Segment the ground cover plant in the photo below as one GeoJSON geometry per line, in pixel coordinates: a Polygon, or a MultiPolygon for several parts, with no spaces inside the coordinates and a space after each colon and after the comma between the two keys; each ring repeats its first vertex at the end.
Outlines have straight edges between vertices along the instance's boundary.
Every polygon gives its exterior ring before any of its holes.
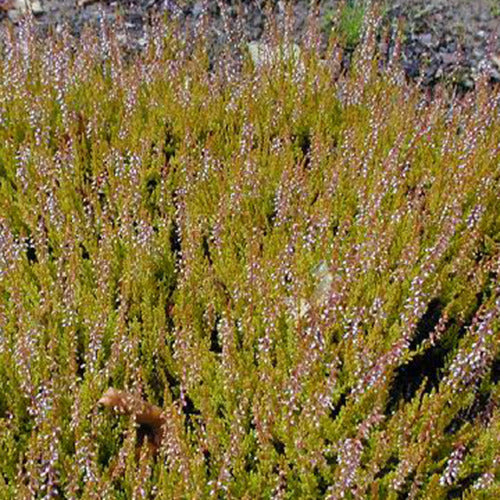
{"type": "Polygon", "coordinates": [[[320,49],[314,17],[298,50],[288,37],[289,25],[267,27],[266,47],[254,61],[233,20],[226,18],[227,46],[214,54],[201,19],[194,33],[186,33],[171,20],[153,23],[142,54],[122,54],[113,29],[103,24],[99,33],[87,31],[76,41],[64,31],[41,40],[34,37],[29,21],[1,47],[0,84],[0,492],[1,498],[367,498],[484,499],[500,497],[499,327],[500,323],[500,94],[482,78],[477,79],[475,91],[459,97],[437,87],[432,98],[406,79],[398,63],[398,43],[393,44],[389,61],[377,57],[375,38],[380,34],[375,11],[368,11],[348,72],[344,71],[338,33],[334,29],[327,49],[320,49]],[[165,425],[156,454],[129,415],[117,416],[101,405],[111,386],[162,408],[165,425]]]}

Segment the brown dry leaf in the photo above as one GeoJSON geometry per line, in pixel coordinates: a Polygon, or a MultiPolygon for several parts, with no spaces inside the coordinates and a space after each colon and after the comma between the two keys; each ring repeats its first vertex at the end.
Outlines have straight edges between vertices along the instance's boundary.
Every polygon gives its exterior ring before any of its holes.
{"type": "Polygon", "coordinates": [[[147,402],[136,396],[128,392],[118,390],[114,388],[109,388],[100,399],[98,403],[119,413],[125,415],[134,416],[136,422],[139,426],[137,431],[138,437],[138,450],[140,449],[145,437],[147,440],[147,445],[152,452],[156,452],[160,446],[163,436],[163,427],[165,423],[165,417],[161,409],[157,406],[147,402]]]}

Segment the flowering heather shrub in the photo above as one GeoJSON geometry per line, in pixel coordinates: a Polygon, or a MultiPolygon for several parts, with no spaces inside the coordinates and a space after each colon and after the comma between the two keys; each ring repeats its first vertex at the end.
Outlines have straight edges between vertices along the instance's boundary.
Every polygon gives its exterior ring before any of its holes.
{"type": "Polygon", "coordinates": [[[66,32],[40,40],[34,37],[28,20],[17,37],[10,33],[1,49],[0,80],[0,498],[220,498],[483,499],[500,497],[500,338],[500,94],[479,79],[475,93],[451,98],[440,88],[431,101],[415,85],[406,83],[396,61],[378,61],[374,46],[377,17],[369,15],[349,73],[342,72],[341,51],[333,35],[326,51],[319,50],[313,21],[299,51],[280,49],[291,42],[269,27],[269,42],[279,54],[255,66],[237,31],[228,31],[229,46],[216,55],[201,23],[191,36],[171,22],[153,24],[143,54],[123,54],[115,32],[106,26],[75,41],[66,32]],[[138,451],[134,418],[114,414],[97,403],[111,386],[163,408],[166,425],[156,455],[145,446],[138,451]]]}

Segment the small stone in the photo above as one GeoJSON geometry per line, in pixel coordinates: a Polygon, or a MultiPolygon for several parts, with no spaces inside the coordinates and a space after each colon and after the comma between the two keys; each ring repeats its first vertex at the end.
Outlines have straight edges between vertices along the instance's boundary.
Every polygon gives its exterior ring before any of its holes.
{"type": "Polygon", "coordinates": [[[456,53],[442,53],[440,54],[443,64],[448,65],[452,65],[457,63],[458,61],[458,54],[456,53]]]}
{"type": "Polygon", "coordinates": [[[316,304],[320,304],[324,303],[327,299],[329,295],[330,289],[333,282],[333,276],[325,262],[321,261],[312,271],[312,274],[317,283],[314,291],[313,298],[316,304]]]}
{"type": "Polygon", "coordinates": [[[423,45],[427,47],[430,47],[432,44],[432,34],[428,33],[423,34],[418,36],[418,41],[423,45]]]}
{"type": "Polygon", "coordinates": [[[44,11],[40,1],[36,0],[35,0],[31,2],[31,12],[35,15],[41,15],[44,11]]]}
{"type": "Polygon", "coordinates": [[[25,0],[15,0],[12,2],[12,6],[11,8],[20,12],[20,13],[24,13],[27,12],[28,8],[28,2],[25,0]]]}
{"type": "Polygon", "coordinates": [[[19,11],[15,10],[9,10],[7,15],[11,22],[15,23],[19,22],[20,19],[22,14],[19,11]]]}
{"type": "Polygon", "coordinates": [[[8,7],[8,17],[14,22],[18,22],[22,16],[28,12],[30,12],[34,15],[39,15],[43,14],[44,10],[42,5],[39,0],[14,0],[5,2],[5,6],[7,6],[3,8],[7,11],[6,7],[8,7]]]}

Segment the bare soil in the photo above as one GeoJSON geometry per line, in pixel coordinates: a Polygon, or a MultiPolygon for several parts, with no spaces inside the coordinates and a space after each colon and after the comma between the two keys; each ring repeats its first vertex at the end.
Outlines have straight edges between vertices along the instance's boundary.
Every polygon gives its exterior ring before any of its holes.
{"type": "MultiPolygon", "coordinates": [[[[484,70],[488,73],[493,83],[500,83],[500,0],[379,0],[386,26],[403,26],[403,65],[409,78],[420,78],[427,86],[443,80],[450,80],[465,89],[473,88],[475,75],[484,70]]],[[[139,50],[144,44],[145,29],[152,15],[164,13],[178,17],[181,21],[193,25],[204,9],[208,9],[211,17],[211,29],[219,44],[224,43],[224,35],[217,1],[147,0],[111,1],[91,0],[39,0],[35,22],[39,31],[45,34],[51,30],[61,30],[66,24],[72,33],[78,36],[84,25],[97,25],[104,19],[108,24],[119,27],[122,41],[132,50],[139,50]]],[[[248,40],[258,40],[263,32],[267,14],[264,0],[241,2],[225,0],[231,15],[242,12],[245,20],[244,29],[248,40]]],[[[34,0],[0,0],[0,27],[19,23],[22,5],[34,0]]],[[[295,35],[298,39],[304,32],[306,19],[310,6],[310,0],[299,0],[292,3],[297,22],[295,35]]],[[[320,15],[324,20],[339,6],[340,0],[318,1],[320,15]]],[[[278,17],[283,15],[284,2],[271,2],[274,6],[271,15],[278,17]]],[[[388,40],[380,40],[382,50],[388,40]]],[[[363,0],[345,0],[353,2],[363,0]]]]}

